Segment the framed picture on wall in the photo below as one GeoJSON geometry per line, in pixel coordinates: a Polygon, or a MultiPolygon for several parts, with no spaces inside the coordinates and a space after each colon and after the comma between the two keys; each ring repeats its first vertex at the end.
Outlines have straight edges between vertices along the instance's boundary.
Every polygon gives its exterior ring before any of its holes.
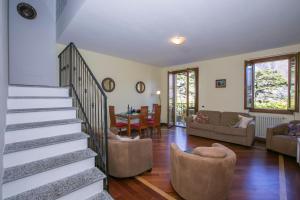
{"type": "Polygon", "coordinates": [[[216,81],[216,88],[226,88],[226,79],[219,79],[217,80],[216,81]]]}

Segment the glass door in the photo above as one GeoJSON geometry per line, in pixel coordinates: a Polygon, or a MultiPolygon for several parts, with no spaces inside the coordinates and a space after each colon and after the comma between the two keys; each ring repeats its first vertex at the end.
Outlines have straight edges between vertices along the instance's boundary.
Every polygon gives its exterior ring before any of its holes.
{"type": "Polygon", "coordinates": [[[175,75],[174,73],[168,72],[168,127],[171,127],[175,125],[175,75]]]}
{"type": "Polygon", "coordinates": [[[177,71],[169,72],[168,75],[168,122],[169,126],[177,126],[186,127],[186,117],[196,113],[198,110],[198,68],[192,68],[194,69],[189,69],[177,71]]]}

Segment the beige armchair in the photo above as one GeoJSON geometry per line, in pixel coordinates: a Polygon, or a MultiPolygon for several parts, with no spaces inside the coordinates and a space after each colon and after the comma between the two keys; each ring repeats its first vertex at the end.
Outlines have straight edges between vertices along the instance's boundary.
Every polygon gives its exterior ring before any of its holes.
{"type": "Polygon", "coordinates": [[[220,200],[227,199],[233,176],[236,162],[236,156],[234,152],[221,144],[216,143],[211,146],[216,147],[220,147],[217,149],[224,153],[224,157],[220,158],[215,158],[211,157],[196,155],[191,153],[187,153],[180,150],[176,144],[171,144],[171,183],[176,192],[186,200],[220,200]]]}
{"type": "Polygon", "coordinates": [[[149,139],[142,139],[126,141],[111,139],[108,140],[108,146],[109,168],[109,173],[111,176],[120,178],[131,177],[138,175],[148,170],[152,170],[152,164],[153,160],[152,153],[153,155],[152,148],[152,140],[148,138],[149,139]]]}
{"type": "MultiPolygon", "coordinates": [[[[288,135],[288,123],[283,123],[272,128],[268,128],[267,130],[267,134],[266,145],[267,149],[291,156],[296,157],[297,151],[297,137],[295,136],[288,135]]],[[[296,123],[294,124],[300,123],[300,121],[296,120],[289,122],[292,123],[296,123]]]]}

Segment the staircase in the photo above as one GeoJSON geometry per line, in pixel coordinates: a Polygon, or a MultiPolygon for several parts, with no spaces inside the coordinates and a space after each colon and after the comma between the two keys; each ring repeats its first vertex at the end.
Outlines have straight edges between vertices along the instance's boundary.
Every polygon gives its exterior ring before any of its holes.
{"type": "Polygon", "coordinates": [[[3,161],[4,168],[3,183],[3,199],[8,200],[93,200],[112,199],[103,187],[107,186],[106,175],[98,169],[102,166],[95,167],[95,163],[102,158],[96,158],[101,152],[94,148],[92,140],[91,129],[85,128],[87,122],[79,116],[79,109],[83,109],[78,105],[78,101],[74,108],[74,96],[70,97],[70,87],[49,87],[9,85],[9,95],[7,103],[8,109],[6,117],[7,125],[5,136],[5,145],[3,161]]]}

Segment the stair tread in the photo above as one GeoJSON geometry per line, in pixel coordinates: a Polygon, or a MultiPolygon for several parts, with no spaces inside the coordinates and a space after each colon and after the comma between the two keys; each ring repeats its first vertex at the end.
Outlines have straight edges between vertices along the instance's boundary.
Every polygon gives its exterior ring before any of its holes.
{"type": "Polygon", "coordinates": [[[27,141],[19,142],[14,143],[6,144],[4,150],[4,154],[14,153],[15,152],[27,150],[35,148],[57,144],[65,142],[83,139],[90,137],[88,135],[82,132],[78,133],[70,134],[65,135],[50,137],[32,140],[27,141]]]}
{"type": "Polygon", "coordinates": [[[64,196],[75,191],[83,188],[89,185],[102,180],[107,177],[97,168],[91,168],[93,169],[86,170],[82,172],[72,176],[53,182],[39,187],[22,193],[5,199],[6,200],[42,200],[40,199],[54,200],[64,196]]]}
{"type": "Polygon", "coordinates": [[[71,124],[76,123],[80,123],[83,121],[79,119],[67,119],[65,120],[55,120],[51,121],[37,122],[30,123],[16,124],[12,124],[7,126],[6,129],[7,132],[12,131],[26,129],[35,128],[44,127],[60,125],[71,124]]]}
{"type": "Polygon", "coordinates": [[[9,84],[9,87],[25,87],[40,88],[50,88],[65,89],[69,89],[69,87],[65,86],[67,87],[55,86],[41,85],[28,85],[14,84],[9,84]]]}
{"type": "Polygon", "coordinates": [[[77,110],[77,108],[75,107],[58,107],[56,108],[36,108],[30,109],[32,108],[28,109],[8,109],[7,112],[8,114],[17,113],[21,113],[36,112],[53,111],[58,111],[73,110],[77,110]]]}
{"type": "Polygon", "coordinates": [[[94,157],[97,155],[95,152],[90,149],[84,149],[86,150],[81,150],[70,153],[65,154],[48,158],[28,163],[8,168],[4,169],[3,182],[3,184],[10,182],[27,177],[40,173],[53,169],[67,165],[73,163],[94,157]]]}
{"type": "Polygon", "coordinates": [[[53,96],[10,96],[12,97],[8,97],[8,99],[73,99],[73,97],[69,97],[53,96]]]}
{"type": "Polygon", "coordinates": [[[113,200],[113,198],[111,196],[107,191],[103,190],[102,192],[95,195],[85,200],[113,200]]]}

